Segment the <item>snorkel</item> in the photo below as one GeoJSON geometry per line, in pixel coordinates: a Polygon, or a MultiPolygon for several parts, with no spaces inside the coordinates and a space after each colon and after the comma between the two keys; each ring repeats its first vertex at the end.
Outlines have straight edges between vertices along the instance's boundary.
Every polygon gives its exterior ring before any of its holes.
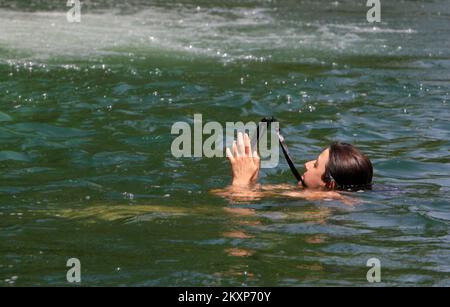
{"type": "MultiPolygon", "coordinates": [[[[282,151],[292,173],[296,179],[297,181],[301,183],[303,187],[307,187],[307,186],[302,177],[295,166],[294,162],[292,158],[289,153],[287,146],[285,143],[284,137],[281,134],[281,130],[280,128],[276,128],[275,132],[278,138],[282,151]]],[[[266,128],[270,126],[272,122],[277,122],[279,123],[278,119],[277,121],[273,116],[271,117],[265,117],[258,123],[257,132],[257,141],[259,144],[259,137],[260,137],[262,133],[260,133],[260,128],[266,128]]]]}

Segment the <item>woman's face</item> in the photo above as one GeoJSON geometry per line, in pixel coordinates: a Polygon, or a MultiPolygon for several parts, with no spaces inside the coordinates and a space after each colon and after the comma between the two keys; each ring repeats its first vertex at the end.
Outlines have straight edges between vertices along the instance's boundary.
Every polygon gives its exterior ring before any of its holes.
{"type": "Polygon", "coordinates": [[[313,160],[305,163],[305,172],[302,177],[305,183],[308,188],[322,188],[326,186],[326,183],[322,179],[322,177],[325,173],[325,167],[328,162],[329,156],[329,148],[327,148],[318,156],[316,160],[313,160]]]}

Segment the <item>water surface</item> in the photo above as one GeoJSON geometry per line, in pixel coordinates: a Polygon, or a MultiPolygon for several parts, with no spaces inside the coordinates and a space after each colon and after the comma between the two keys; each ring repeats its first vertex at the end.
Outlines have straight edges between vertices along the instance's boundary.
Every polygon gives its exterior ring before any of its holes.
{"type": "MultiPolygon", "coordinates": [[[[266,286],[331,285],[368,286],[366,260],[379,257],[382,267],[382,285],[450,285],[450,179],[450,50],[450,6],[447,1],[422,1],[382,2],[382,23],[374,25],[366,22],[364,1],[91,1],[84,3],[81,24],[67,23],[65,1],[0,1],[0,286],[66,285],[66,260],[75,256],[82,262],[82,285],[179,286],[266,286]],[[172,124],[177,121],[192,122],[194,113],[202,113],[204,121],[254,121],[269,114],[279,118],[292,155],[300,162],[313,158],[334,139],[357,145],[374,161],[376,191],[356,194],[362,204],[351,207],[336,201],[312,201],[272,198],[233,204],[208,192],[212,189],[224,187],[230,182],[228,162],[218,158],[174,158],[170,152],[172,124]]],[[[261,183],[292,183],[292,176],[283,160],[278,168],[262,170],[261,183]]]]}

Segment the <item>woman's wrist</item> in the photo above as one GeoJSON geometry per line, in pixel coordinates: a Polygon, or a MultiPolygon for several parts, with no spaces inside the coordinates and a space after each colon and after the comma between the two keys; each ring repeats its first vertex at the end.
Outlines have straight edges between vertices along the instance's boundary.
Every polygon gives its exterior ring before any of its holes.
{"type": "Polygon", "coordinates": [[[246,179],[238,178],[234,178],[233,177],[231,186],[250,186],[258,184],[258,182],[257,177],[255,178],[246,179]]]}
{"type": "Polygon", "coordinates": [[[234,179],[232,181],[232,186],[248,186],[252,184],[252,181],[248,180],[244,180],[234,179]]]}

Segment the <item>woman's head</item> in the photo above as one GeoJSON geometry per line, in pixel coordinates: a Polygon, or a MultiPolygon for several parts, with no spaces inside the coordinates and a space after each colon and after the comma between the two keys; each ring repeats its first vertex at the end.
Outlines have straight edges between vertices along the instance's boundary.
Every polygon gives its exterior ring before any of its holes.
{"type": "Polygon", "coordinates": [[[370,160],[355,147],[349,144],[336,142],[331,145],[322,152],[316,160],[305,163],[305,167],[306,171],[302,177],[307,187],[312,188],[343,189],[365,189],[370,188],[373,174],[373,168],[370,160]]]}

